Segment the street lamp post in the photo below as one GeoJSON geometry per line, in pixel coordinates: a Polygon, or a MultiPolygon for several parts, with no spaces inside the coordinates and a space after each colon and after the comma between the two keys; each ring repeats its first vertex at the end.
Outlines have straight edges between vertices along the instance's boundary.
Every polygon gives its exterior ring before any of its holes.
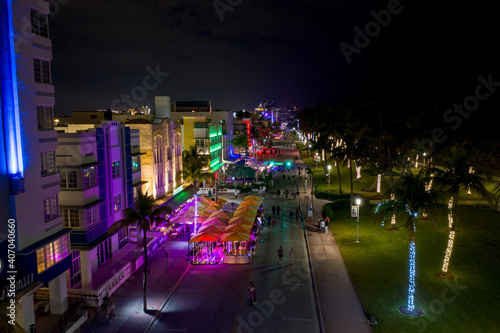
{"type": "Polygon", "coordinates": [[[232,180],[234,184],[234,187],[235,199],[237,199],[236,184],[235,178],[233,175],[232,180]]]}
{"type": "Polygon", "coordinates": [[[318,156],[319,156],[317,152],[316,151],[315,159],[315,163],[316,175],[318,175],[318,171],[317,166],[318,156]]]}
{"type": "Polygon", "coordinates": [[[328,180],[329,190],[330,188],[330,179],[331,169],[331,165],[328,165],[328,180]]]}
{"type": "Polygon", "coordinates": [[[361,199],[357,198],[356,200],[357,208],[357,238],[356,243],[359,243],[359,221],[360,209],[359,209],[360,207],[361,199]]]}
{"type": "Polygon", "coordinates": [[[218,202],[218,196],[217,191],[218,193],[217,184],[217,177],[215,177],[214,187],[215,191],[215,202],[218,202]]]}

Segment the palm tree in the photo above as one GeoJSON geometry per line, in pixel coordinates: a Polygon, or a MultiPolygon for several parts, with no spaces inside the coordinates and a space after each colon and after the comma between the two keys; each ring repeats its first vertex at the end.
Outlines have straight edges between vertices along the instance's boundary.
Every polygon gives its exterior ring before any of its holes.
{"type": "Polygon", "coordinates": [[[416,224],[418,215],[425,211],[429,216],[435,216],[439,211],[443,211],[447,208],[442,202],[442,194],[433,189],[427,192],[425,175],[421,171],[418,175],[414,175],[410,172],[402,175],[391,189],[386,192],[384,196],[394,195],[395,200],[382,201],[375,209],[375,223],[390,219],[394,215],[405,220],[406,229],[409,231],[410,240],[409,253],[409,271],[408,298],[406,307],[400,307],[400,311],[406,314],[415,314],[421,312],[414,306],[415,292],[415,279],[416,275],[415,266],[416,246],[415,242],[416,236],[416,224]]]}
{"type": "Polygon", "coordinates": [[[498,181],[495,185],[494,189],[493,190],[493,197],[496,204],[496,211],[499,212],[500,212],[500,181],[498,181]]]}
{"type": "Polygon", "coordinates": [[[211,178],[212,174],[205,172],[209,167],[209,155],[201,154],[201,152],[195,144],[188,149],[182,152],[182,160],[183,166],[182,170],[178,172],[177,177],[182,176],[185,181],[192,181],[195,186],[196,186],[199,179],[206,179],[211,178]]]}
{"type": "Polygon", "coordinates": [[[233,177],[233,176],[238,179],[255,178],[255,176],[256,170],[255,170],[250,167],[248,167],[241,163],[236,163],[231,165],[227,168],[226,172],[228,176],[233,177]]]}
{"type": "Polygon", "coordinates": [[[241,155],[241,150],[242,148],[246,150],[248,147],[249,142],[248,137],[245,133],[240,133],[236,135],[234,139],[229,141],[233,146],[239,148],[239,151],[241,155]]]}
{"type": "Polygon", "coordinates": [[[465,144],[461,143],[451,147],[443,152],[439,165],[436,167],[427,169],[426,172],[433,175],[433,180],[436,185],[450,194],[449,209],[450,207],[449,220],[449,225],[450,231],[447,249],[445,255],[441,272],[441,276],[446,276],[448,272],[449,261],[452,253],[455,235],[455,228],[458,221],[458,217],[457,213],[458,207],[457,203],[460,193],[462,187],[466,188],[471,192],[478,194],[487,200],[491,200],[492,195],[486,188],[485,184],[493,179],[490,175],[478,162],[473,150],[465,144]]]}
{"type": "Polygon", "coordinates": [[[364,119],[367,111],[371,106],[367,104],[357,104],[350,101],[346,101],[339,106],[339,116],[341,119],[337,127],[337,131],[340,135],[343,142],[344,162],[349,168],[351,194],[351,206],[354,205],[353,174],[354,163],[362,156],[367,146],[367,141],[365,135],[368,126],[364,119]]]}
{"type": "Polygon", "coordinates": [[[137,198],[134,205],[134,208],[125,208],[122,213],[123,215],[123,219],[116,222],[108,230],[107,235],[111,235],[119,230],[132,224],[137,224],[137,229],[142,230],[144,263],[143,278],[143,311],[147,313],[146,287],[148,266],[147,255],[147,238],[146,233],[154,222],[159,222],[163,220],[166,213],[171,213],[171,209],[165,206],[157,207],[158,200],[147,193],[143,194],[142,191],[138,191],[137,198]]]}

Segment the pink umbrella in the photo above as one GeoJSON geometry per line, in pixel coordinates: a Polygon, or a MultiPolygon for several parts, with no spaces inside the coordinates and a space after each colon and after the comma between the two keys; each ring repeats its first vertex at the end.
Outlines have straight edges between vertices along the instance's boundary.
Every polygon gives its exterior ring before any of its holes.
{"type": "Polygon", "coordinates": [[[211,218],[216,218],[228,220],[232,218],[234,213],[227,211],[219,211],[214,213],[213,213],[208,217],[211,218]]]}
{"type": "Polygon", "coordinates": [[[191,244],[191,242],[210,241],[217,241],[222,233],[215,233],[213,232],[209,233],[205,233],[201,232],[203,233],[198,233],[194,235],[193,235],[189,241],[191,244]]]}

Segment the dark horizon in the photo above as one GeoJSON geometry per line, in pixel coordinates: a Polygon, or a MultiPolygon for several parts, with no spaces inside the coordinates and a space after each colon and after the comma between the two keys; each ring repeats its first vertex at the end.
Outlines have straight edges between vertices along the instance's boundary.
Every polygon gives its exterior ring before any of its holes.
{"type": "MultiPolygon", "coordinates": [[[[114,105],[147,105],[154,110],[154,95],[169,95],[172,102],[183,100],[211,100],[213,109],[252,110],[261,102],[274,100],[278,106],[296,106],[302,109],[323,102],[335,106],[347,98],[396,100],[400,103],[415,103],[426,108],[433,106],[442,113],[474,92],[479,76],[492,75],[494,81],[500,81],[497,61],[499,53],[495,46],[495,11],[484,4],[433,4],[421,2],[363,1],[355,5],[340,1],[248,2],[217,11],[213,2],[193,4],[177,1],[167,3],[151,2],[137,6],[130,0],[104,3],[93,0],[85,3],[73,1],[55,8],[50,23],[54,57],[52,65],[56,97],[56,115],[68,115],[71,111],[105,109],[114,105]]],[[[498,98],[495,94],[484,105],[497,103],[498,98]]]]}

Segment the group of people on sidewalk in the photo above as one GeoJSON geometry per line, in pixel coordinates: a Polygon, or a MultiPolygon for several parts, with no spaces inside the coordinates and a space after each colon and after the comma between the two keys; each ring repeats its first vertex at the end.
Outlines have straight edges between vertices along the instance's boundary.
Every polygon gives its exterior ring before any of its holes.
{"type": "Polygon", "coordinates": [[[329,228],[330,220],[328,216],[324,219],[319,218],[317,224],[317,231],[321,233],[324,233],[329,231],[329,228]]]}

